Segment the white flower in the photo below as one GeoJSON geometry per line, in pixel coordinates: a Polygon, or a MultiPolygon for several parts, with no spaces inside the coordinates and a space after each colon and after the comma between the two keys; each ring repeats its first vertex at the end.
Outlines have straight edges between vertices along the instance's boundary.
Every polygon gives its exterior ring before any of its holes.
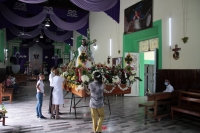
{"type": "Polygon", "coordinates": [[[109,73],[109,71],[106,71],[106,73],[109,73]]]}
{"type": "Polygon", "coordinates": [[[68,72],[66,71],[63,73],[63,76],[66,76],[64,77],[68,76],[68,72]]]}
{"type": "Polygon", "coordinates": [[[113,76],[112,81],[114,83],[119,83],[120,82],[120,78],[117,76],[113,76]]]}
{"type": "Polygon", "coordinates": [[[136,78],[134,76],[130,76],[129,79],[131,81],[132,81],[136,78]]]}
{"type": "Polygon", "coordinates": [[[89,77],[87,75],[83,75],[82,77],[81,75],[81,79],[83,83],[88,82],[89,82],[89,77]]]}
{"type": "Polygon", "coordinates": [[[95,72],[99,72],[99,70],[94,70],[96,71],[93,71],[92,75],[94,75],[95,72]]]}
{"type": "Polygon", "coordinates": [[[78,85],[78,87],[74,89],[78,92],[80,90],[84,90],[84,87],[82,85],[78,85]]]}
{"type": "Polygon", "coordinates": [[[131,72],[132,74],[136,74],[136,71],[132,70],[131,72]]]}

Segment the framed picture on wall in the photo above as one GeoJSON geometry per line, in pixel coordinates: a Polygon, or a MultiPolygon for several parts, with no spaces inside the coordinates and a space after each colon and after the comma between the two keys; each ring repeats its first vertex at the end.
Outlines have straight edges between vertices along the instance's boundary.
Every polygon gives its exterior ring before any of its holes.
{"type": "Polygon", "coordinates": [[[112,58],[112,65],[115,66],[120,65],[122,68],[123,58],[122,57],[118,57],[116,58],[112,58]]]}
{"type": "Polygon", "coordinates": [[[153,0],[143,0],[129,7],[124,10],[124,34],[132,33],[135,32],[149,28],[153,27],[152,26],[152,20],[153,16],[152,7],[153,3],[152,5],[153,0]]]}

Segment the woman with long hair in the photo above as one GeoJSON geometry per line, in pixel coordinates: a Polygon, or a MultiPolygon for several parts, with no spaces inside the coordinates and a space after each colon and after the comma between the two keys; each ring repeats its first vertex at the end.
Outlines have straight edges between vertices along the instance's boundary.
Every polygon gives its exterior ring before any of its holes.
{"type": "Polygon", "coordinates": [[[90,99],[90,103],[91,113],[93,125],[93,129],[94,133],[101,133],[102,124],[104,119],[104,99],[103,97],[104,85],[102,81],[102,77],[101,73],[97,72],[95,72],[93,76],[94,76],[94,80],[93,82],[89,84],[90,94],[91,92],[90,99]]]}

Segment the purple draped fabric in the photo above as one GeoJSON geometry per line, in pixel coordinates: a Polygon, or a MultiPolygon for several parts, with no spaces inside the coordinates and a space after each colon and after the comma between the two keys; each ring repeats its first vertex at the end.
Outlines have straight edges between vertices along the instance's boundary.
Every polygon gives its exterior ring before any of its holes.
{"type": "Polygon", "coordinates": [[[18,0],[25,3],[36,4],[46,2],[48,0],[18,0]]]}
{"type": "Polygon", "coordinates": [[[43,22],[45,19],[47,15],[46,13],[41,13],[33,17],[29,18],[24,18],[19,16],[15,14],[7,8],[4,4],[0,3],[0,9],[3,16],[8,20],[16,25],[25,27],[29,27],[37,25],[43,22]]]}
{"type": "Polygon", "coordinates": [[[116,0],[118,1],[115,6],[114,5],[111,9],[104,11],[104,12],[112,18],[118,23],[119,23],[119,21],[120,17],[119,19],[120,13],[120,0],[116,0]]]}
{"type": "Polygon", "coordinates": [[[73,23],[68,23],[62,20],[57,16],[54,14],[50,14],[50,17],[53,23],[58,27],[62,29],[71,31],[73,30],[77,30],[81,28],[86,25],[87,22],[89,17],[89,15],[88,13],[85,17],[78,21],[73,23]]]}
{"type": "Polygon", "coordinates": [[[11,27],[10,29],[9,27],[10,32],[15,35],[21,38],[27,39],[34,38],[40,34],[41,33],[41,29],[37,28],[35,30],[28,32],[23,32],[19,30],[15,27],[11,27]]]}
{"type": "MultiPolygon", "coordinates": [[[[27,39],[34,38],[40,34],[41,33],[41,29],[37,28],[34,30],[30,32],[23,32],[14,27],[10,28],[9,27],[10,32],[15,35],[21,38],[27,39]]],[[[51,32],[47,29],[43,29],[44,32],[46,36],[50,39],[55,41],[62,42],[68,39],[72,36],[73,32],[71,31],[66,33],[62,35],[56,35],[51,32]]]]}
{"type": "Polygon", "coordinates": [[[97,12],[105,11],[113,7],[118,1],[119,0],[70,0],[70,1],[79,7],[85,10],[97,12]]]}
{"type": "Polygon", "coordinates": [[[73,32],[71,31],[66,33],[66,34],[59,36],[54,34],[47,29],[45,29],[43,30],[46,36],[51,39],[55,41],[62,42],[68,39],[72,36],[73,32]]]}

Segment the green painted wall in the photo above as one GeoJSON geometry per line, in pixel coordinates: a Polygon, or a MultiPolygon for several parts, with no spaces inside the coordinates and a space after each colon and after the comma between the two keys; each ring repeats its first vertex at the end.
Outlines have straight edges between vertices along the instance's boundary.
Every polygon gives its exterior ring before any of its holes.
{"type": "MultiPolygon", "coordinates": [[[[153,22],[153,27],[148,29],[144,30],[129,34],[123,35],[123,58],[126,51],[127,52],[138,52],[139,54],[139,42],[145,40],[151,39],[152,38],[156,38],[156,36],[159,40],[158,58],[158,69],[162,69],[162,21],[160,20],[153,22]]],[[[139,95],[140,96],[144,96],[144,64],[148,62],[144,61],[144,53],[140,53],[140,77],[143,81],[140,82],[139,95]]]]}
{"type": "Polygon", "coordinates": [[[76,49],[78,49],[81,45],[82,35],[81,35],[77,37],[76,44],[76,49]]]}
{"type": "Polygon", "coordinates": [[[66,54],[70,54],[71,46],[69,44],[65,44],[65,49],[64,53],[66,54]]]}
{"type": "Polygon", "coordinates": [[[4,60],[4,40],[5,42],[4,38],[5,40],[4,34],[4,30],[0,30],[0,62],[3,62],[4,60]]]}

